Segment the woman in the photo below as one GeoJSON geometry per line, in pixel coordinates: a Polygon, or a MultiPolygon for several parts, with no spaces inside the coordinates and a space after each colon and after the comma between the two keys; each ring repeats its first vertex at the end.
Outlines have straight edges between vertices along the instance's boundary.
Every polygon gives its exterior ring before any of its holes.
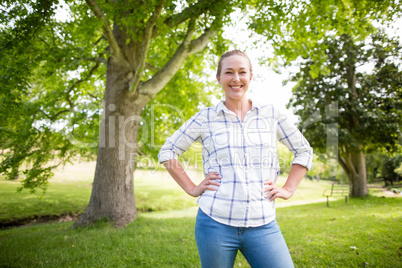
{"type": "Polygon", "coordinates": [[[219,62],[216,76],[225,93],[225,100],[212,107],[203,109],[191,118],[165,142],[159,153],[159,161],[164,164],[168,171],[185,192],[194,197],[198,197],[199,208],[196,220],[195,235],[202,267],[232,267],[239,249],[252,267],[294,267],[286,244],[275,219],[275,210],[273,201],[277,198],[288,199],[292,196],[308,169],[312,169],[312,149],[307,141],[282,112],[272,105],[260,105],[246,97],[246,93],[253,76],[251,62],[246,54],[237,49],[223,54],[219,62]],[[205,179],[197,186],[189,177],[177,159],[177,156],[184,152],[195,141],[202,143],[203,166],[205,179]],[[288,147],[295,155],[289,175],[284,186],[279,188],[275,183],[279,175],[279,166],[277,154],[277,139],[288,147]]]}

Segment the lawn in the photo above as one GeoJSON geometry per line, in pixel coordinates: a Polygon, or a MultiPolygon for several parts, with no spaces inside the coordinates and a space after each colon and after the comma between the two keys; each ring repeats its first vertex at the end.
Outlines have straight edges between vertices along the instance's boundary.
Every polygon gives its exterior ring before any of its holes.
{"type": "MultiPolygon", "coordinates": [[[[144,213],[124,229],[114,229],[108,223],[100,222],[95,228],[71,229],[72,222],[41,224],[4,230],[0,231],[0,263],[2,267],[199,267],[196,247],[193,235],[194,223],[194,215],[176,217],[155,213],[144,213]]],[[[287,242],[296,267],[402,267],[401,247],[402,219],[402,198],[384,198],[373,197],[362,199],[353,199],[346,205],[342,200],[333,202],[329,209],[324,203],[278,208],[278,221],[287,242]]],[[[243,257],[239,254],[235,267],[248,267],[243,257]]]]}
{"type": "MultiPolygon", "coordinates": [[[[22,223],[31,221],[36,219],[38,222],[42,218],[56,217],[62,215],[76,216],[78,214],[82,213],[88,204],[92,188],[93,172],[96,163],[78,163],[73,166],[68,166],[64,169],[58,171],[52,179],[45,194],[44,195],[40,189],[33,195],[27,189],[17,193],[17,189],[20,185],[20,181],[8,181],[0,176],[0,227],[13,223],[22,223]]],[[[137,208],[139,212],[163,211],[176,210],[196,206],[197,204],[195,199],[185,194],[169,175],[166,171],[137,170],[135,174],[135,191],[137,208]]],[[[194,176],[200,175],[195,172],[188,172],[194,176]]]]}
{"type": "MultiPolygon", "coordinates": [[[[41,221],[41,219],[56,218],[61,215],[75,216],[83,212],[88,204],[90,196],[95,165],[94,161],[89,163],[77,163],[60,170],[55,173],[55,177],[51,179],[46,194],[39,190],[34,194],[30,194],[26,189],[21,192],[15,192],[20,185],[20,181],[8,181],[0,176],[0,227],[15,223],[26,223],[34,220],[41,221]]],[[[165,170],[146,170],[138,169],[135,173],[134,184],[137,208],[139,212],[152,212],[177,210],[181,210],[197,206],[196,199],[186,195],[165,170]]],[[[320,202],[325,200],[322,196],[323,189],[329,186],[329,182],[324,181],[318,182],[312,182],[306,179],[301,184],[298,190],[292,198],[286,201],[280,199],[277,203],[277,207],[298,204],[304,202],[320,202]]],[[[198,172],[194,171],[189,171],[190,176],[196,181],[201,179],[202,175],[198,172]]],[[[283,184],[285,179],[280,177],[279,184],[283,184]]]]}
{"type": "MultiPolygon", "coordinates": [[[[135,176],[135,183],[137,202],[140,212],[136,220],[123,229],[115,229],[106,222],[98,222],[94,228],[71,229],[72,222],[37,224],[14,228],[0,230],[0,267],[200,267],[194,237],[196,205],[195,199],[185,195],[166,174],[142,170],[137,170],[135,176]]],[[[352,198],[346,205],[343,199],[331,200],[331,207],[327,208],[321,192],[329,183],[322,181],[318,183],[304,179],[292,201],[278,202],[277,218],[283,234],[287,242],[296,267],[402,267],[402,197],[384,197],[352,198]]],[[[90,195],[92,172],[87,172],[87,164],[82,164],[82,170],[59,172],[49,186],[48,192],[40,199],[40,194],[30,195],[26,192],[14,193],[19,182],[10,182],[0,179],[0,214],[2,218],[38,215],[69,213],[78,213],[85,209],[90,195]]],[[[236,261],[235,267],[249,267],[240,253],[236,261]]],[[[74,165],[75,170],[81,165],[74,165]]]]}

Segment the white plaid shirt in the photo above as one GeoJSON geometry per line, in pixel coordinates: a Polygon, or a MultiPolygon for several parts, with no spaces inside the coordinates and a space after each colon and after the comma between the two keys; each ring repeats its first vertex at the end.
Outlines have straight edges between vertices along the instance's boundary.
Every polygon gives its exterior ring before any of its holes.
{"type": "Polygon", "coordinates": [[[308,142],[284,113],[272,105],[260,105],[253,103],[252,108],[246,115],[243,122],[221,102],[218,105],[201,110],[192,117],[164,143],[159,153],[159,162],[175,159],[184,152],[196,141],[202,143],[203,170],[206,177],[209,172],[218,172],[221,176],[221,183],[215,191],[206,190],[198,199],[198,203],[202,211],[218,222],[237,227],[252,227],[264,225],[275,219],[275,210],[274,203],[265,198],[263,193],[264,181],[270,180],[276,182],[280,171],[277,153],[277,139],[289,148],[294,155],[292,163],[304,166],[308,169],[312,168],[313,151],[308,142]]]}

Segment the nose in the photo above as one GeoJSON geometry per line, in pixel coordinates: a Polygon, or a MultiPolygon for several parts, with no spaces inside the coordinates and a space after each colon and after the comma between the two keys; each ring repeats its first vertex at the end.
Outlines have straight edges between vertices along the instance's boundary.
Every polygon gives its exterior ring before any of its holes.
{"type": "Polygon", "coordinates": [[[238,73],[234,73],[233,77],[233,81],[240,81],[239,76],[239,74],[238,73]]]}

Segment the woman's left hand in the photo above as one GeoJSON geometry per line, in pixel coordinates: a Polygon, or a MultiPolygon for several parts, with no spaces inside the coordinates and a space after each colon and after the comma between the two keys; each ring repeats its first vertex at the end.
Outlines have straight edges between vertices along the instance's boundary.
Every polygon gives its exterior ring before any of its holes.
{"type": "Polygon", "coordinates": [[[285,188],[280,187],[275,184],[274,182],[270,181],[265,181],[264,184],[264,198],[268,198],[271,201],[275,200],[277,198],[281,198],[285,200],[289,199],[293,194],[285,188]]]}

